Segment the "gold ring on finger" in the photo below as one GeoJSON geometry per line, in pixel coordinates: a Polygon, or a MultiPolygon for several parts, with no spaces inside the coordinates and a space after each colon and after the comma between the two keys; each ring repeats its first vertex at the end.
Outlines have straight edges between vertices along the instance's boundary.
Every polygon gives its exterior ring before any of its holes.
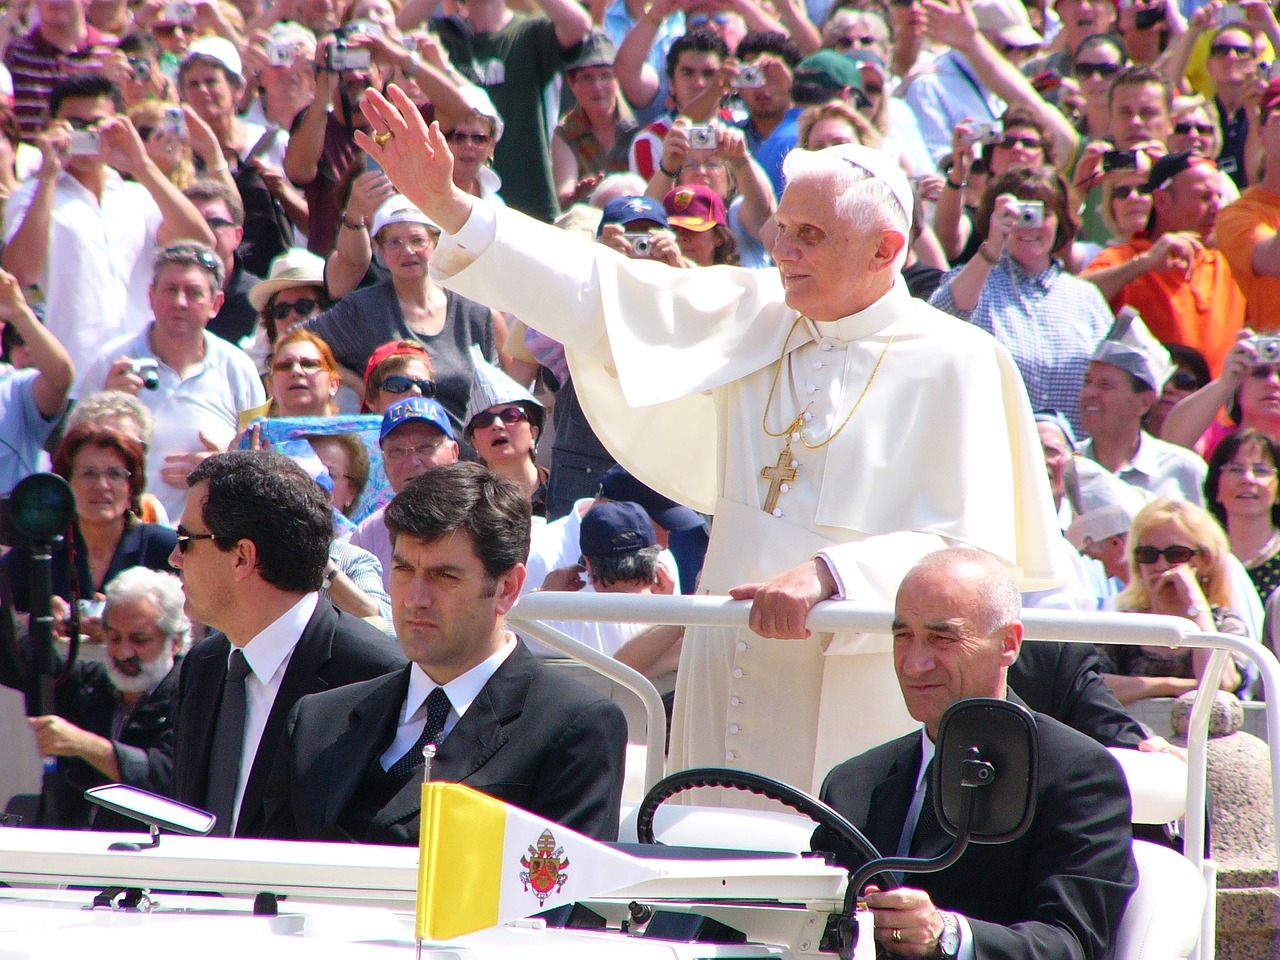
{"type": "Polygon", "coordinates": [[[382,133],[375,133],[372,138],[377,145],[381,147],[385,146],[393,137],[394,135],[392,131],[387,131],[382,133]]]}
{"type": "Polygon", "coordinates": [[[895,943],[902,943],[902,932],[899,928],[894,928],[891,933],[891,940],[895,943]]]}

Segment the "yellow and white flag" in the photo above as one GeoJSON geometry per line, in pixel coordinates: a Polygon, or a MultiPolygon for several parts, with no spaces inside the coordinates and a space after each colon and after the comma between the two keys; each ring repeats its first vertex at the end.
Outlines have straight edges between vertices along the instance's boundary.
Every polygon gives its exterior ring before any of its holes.
{"type": "Polygon", "coordinates": [[[632,857],[550,821],[457,783],[429,782],[422,785],[420,852],[415,935],[419,940],[447,940],[585,898],[605,895],[643,880],[663,875],[657,864],[632,857]]]}

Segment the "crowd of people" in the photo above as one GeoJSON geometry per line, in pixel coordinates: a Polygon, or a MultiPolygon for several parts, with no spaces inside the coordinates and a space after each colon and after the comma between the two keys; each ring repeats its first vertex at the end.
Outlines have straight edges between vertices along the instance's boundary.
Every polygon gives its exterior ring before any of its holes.
{"type": "MultiPolygon", "coordinates": [[[[983,548],[1017,570],[1026,604],[1169,614],[1280,649],[1280,328],[1267,306],[1280,291],[1280,20],[1266,1],[1078,0],[444,0],[18,0],[0,10],[0,323],[0,494],[42,469],[67,479],[76,516],[54,559],[55,613],[106,646],[106,677],[75,675],[96,696],[112,684],[118,702],[37,719],[41,748],[67,758],[66,793],[42,817],[69,826],[93,820],[69,787],[121,776],[218,810],[228,832],[412,840],[400,804],[419,731],[445,739],[498,680],[578,702],[600,727],[595,753],[622,734],[611,710],[543,675],[538,644],[508,641],[500,616],[529,590],[728,593],[753,602],[751,633],[618,624],[560,625],[599,650],[675,687],[670,763],[760,768],[809,789],[853,750],[840,733],[858,715],[869,747],[896,734],[904,714],[889,660],[833,657],[803,626],[811,604],[831,596],[889,598],[921,555],[956,542],[983,548]],[[491,590],[480,679],[426,654],[415,590],[470,590],[475,575],[491,590]],[[317,821],[305,798],[334,740],[361,744],[347,798],[317,821]],[[319,707],[285,716],[301,695],[351,682],[342,706],[374,698],[384,731],[333,729],[319,707]],[[196,755],[246,686],[253,750],[196,755]],[[348,648],[334,669],[290,653],[277,622],[348,648]],[[186,697],[209,708],[174,734],[143,721],[186,697]],[[437,537],[462,529],[475,555],[442,554],[437,537]],[[182,571],[190,625],[173,610],[174,571],[182,571]],[[212,635],[184,658],[189,635],[212,635]]],[[[1095,669],[1121,703],[1195,689],[1208,661],[1199,653],[1104,646],[1095,669]]],[[[568,776],[552,785],[505,762],[545,795],[582,800],[561,816],[603,836],[617,803],[568,776]]],[[[17,543],[0,560],[12,608],[30,610],[29,546],[17,543]]],[[[1222,688],[1246,698],[1266,695],[1243,658],[1223,671],[1222,688]]]]}

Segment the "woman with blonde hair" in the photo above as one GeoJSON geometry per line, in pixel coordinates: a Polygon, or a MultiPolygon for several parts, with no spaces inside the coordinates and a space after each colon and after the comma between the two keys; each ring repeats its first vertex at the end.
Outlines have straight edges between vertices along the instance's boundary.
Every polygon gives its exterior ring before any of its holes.
{"type": "Polygon", "coordinates": [[[803,149],[814,150],[845,143],[857,143],[877,149],[881,147],[882,139],[880,134],[865,117],[846,103],[838,100],[807,108],[797,119],[797,145],[803,149]]]}
{"type": "MultiPolygon", "coordinates": [[[[1217,522],[1205,509],[1183,500],[1159,499],[1147,505],[1135,516],[1128,536],[1129,584],[1116,599],[1116,610],[1181,617],[1193,622],[1198,630],[1247,636],[1243,621],[1230,608],[1232,601],[1231,579],[1227,559],[1230,549],[1226,536],[1217,522]]],[[[1103,676],[1122,704],[1150,697],[1179,695],[1197,688],[1208,662],[1211,651],[1138,646],[1108,646],[1105,651],[1110,671],[1103,676]]],[[[1237,693],[1244,684],[1244,675],[1238,663],[1229,662],[1221,678],[1221,690],[1237,693]]]]}
{"type": "Polygon", "coordinates": [[[192,149],[186,136],[172,125],[166,122],[166,112],[177,108],[175,104],[153,99],[147,99],[139,102],[129,109],[128,115],[143,141],[147,154],[169,181],[180,190],[186,190],[198,177],[194,164],[192,149]]]}

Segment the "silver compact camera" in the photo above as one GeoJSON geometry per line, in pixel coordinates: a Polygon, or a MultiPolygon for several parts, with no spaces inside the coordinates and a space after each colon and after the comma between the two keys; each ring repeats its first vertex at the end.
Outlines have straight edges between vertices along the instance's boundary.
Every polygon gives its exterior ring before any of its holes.
{"type": "Polygon", "coordinates": [[[140,377],[143,381],[143,386],[147,389],[153,391],[159,389],[158,362],[155,358],[144,357],[131,359],[129,372],[140,377]]]}
{"type": "Polygon", "coordinates": [[[353,47],[342,41],[338,41],[327,47],[325,56],[326,66],[330,71],[341,72],[370,69],[372,62],[371,52],[365,47],[353,47]]]}
{"type": "Polygon", "coordinates": [[[688,128],[688,136],[690,148],[696,150],[714,150],[717,145],[716,131],[711,125],[695,125],[688,128]]]}
{"type": "Polygon", "coordinates": [[[1010,209],[1014,218],[1014,225],[1019,228],[1028,229],[1042,228],[1044,221],[1044,203],[1040,201],[1019,201],[1010,204],[1010,209]]]}
{"type": "Polygon", "coordinates": [[[645,232],[624,232],[622,236],[629,243],[636,258],[651,258],[654,240],[650,234],[645,232]]]}
{"type": "Polygon", "coordinates": [[[1257,363],[1280,364],[1280,337],[1274,336],[1255,336],[1251,341],[1255,348],[1257,363]]]}
{"type": "Polygon", "coordinates": [[[969,139],[973,142],[980,143],[986,145],[994,143],[1002,139],[1004,134],[1003,124],[999,121],[992,121],[973,124],[969,139]]]}
{"type": "Polygon", "coordinates": [[[168,107],[164,110],[162,126],[164,132],[184,139],[187,134],[186,116],[180,107],[168,107]]]}
{"type": "Polygon", "coordinates": [[[101,140],[99,132],[92,130],[72,130],[68,152],[69,156],[98,156],[101,151],[101,140]]]}
{"type": "Polygon", "coordinates": [[[195,7],[190,3],[183,0],[166,4],[162,11],[160,19],[164,22],[184,24],[193,22],[196,17],[195,7]]]}
{"type": "Polygon", "coordinates": [[[269,64],[273,67],[288,67],[293,64],[295,57],[295,46],[290,43],[269,43],[266,48],[269,64]]]}
{"type": "Polygon", "coordinates": [[[742,89],[756,89],[764,87],[766,82],[763,67],[757,64],[740,66],[732,83],[733,88],[742,89]]]}

